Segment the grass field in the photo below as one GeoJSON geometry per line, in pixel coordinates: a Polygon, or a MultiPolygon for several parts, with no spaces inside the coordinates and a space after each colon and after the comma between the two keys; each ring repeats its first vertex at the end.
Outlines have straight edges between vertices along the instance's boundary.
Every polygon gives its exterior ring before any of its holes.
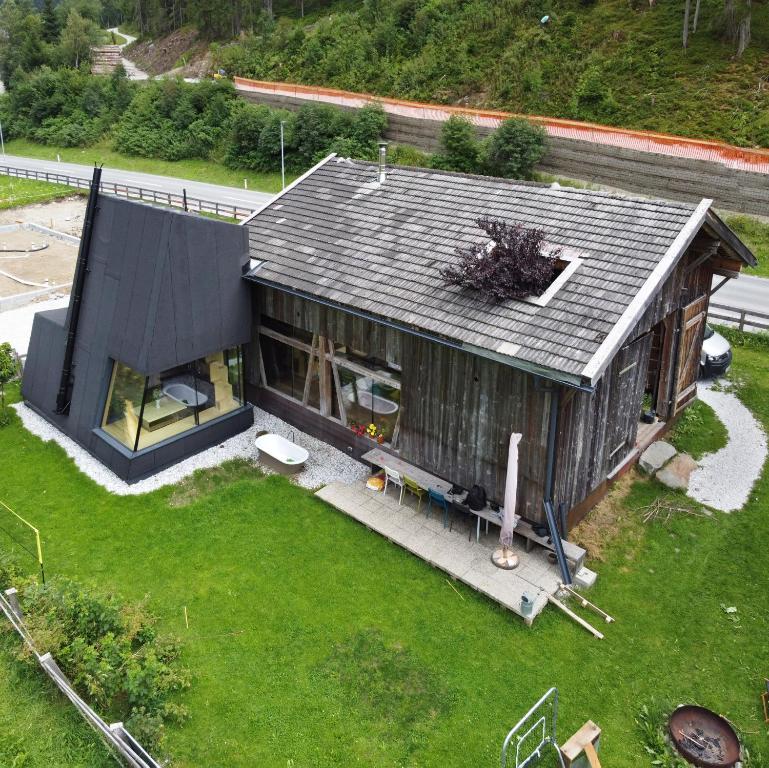
{"type": "MultiPolygon", "coordinates": [[[[62,161],[90,165],[103,162],[104,167],[169,176],[214,184],[243,188],[245,178],[249,189],[273,193],[281,190],[281,173],[260,173],[244,170],[233,170],[213,161],[203,160],[185,160],[173,162],[153,159],[127,156],[114,151],[110,148],[107,140],[88,148],[68,148],[43,145],[23,139],[17,139],[5,143],[8,154],[30,157],[55,161],[58,154],[62,161]]],[[[292,181],[294,177],[287,174],[286,183],[292,181]]]]}
{"type": "Polygon", "coordinates": [[[39,203],[70,196],[74,194],[82,194],[77,190],[66,186],[33,180],[10,177],[0,175],[0,209],[7,209],[39,203]]]}
{"type": "MultiPolygon", "coordinates": [[[[725,714],[744,730],[755,755],[769,753],[759,698],[762,677],[769,675],[766,544],[769,527],[769,471],[765,473],[745,509],[732,515],[676,516],[667,523],[642,524],[639,510],[663,491],[655,482],[634,478],[621,485],[589,523],[605,537],[600,561],[591,561],[600,576],[591,598],[617,618],[601,643],[554,610],[547,610],[530,629],[500,608],[340,514],[281,477],[259,477],[249,465],[238,463],[201,474],[179,486],[136,497],[113,497],[75,470],[61,449],[27,434],[16,420],[0,432],[3,475],[1,498],[42,530],[47,572],[99,583],[133,600],[148,595],[163,628],[181,635],[194,681],[184,700],[192,715],[186,726],[170,730],[167,745],[175,766],[281,767],[372,766],[493,766],[506,731],[551,684],[560,687],[562,741],[589,717],[603,727],[602,762],[616,768],[650,765],[635,721],[643,704],[696,701],[725,714]],[[726,614],[722,606],[736,606],[737,614],[726,614]]],[[[18,699],[23,705],[7,739],[23,742],[32,757],[24,766],[54,766],[52,732],[72,734],[73,764],[87,768],[104,764],[81,744],[83,729],[73,726],[53,695],[47,732],[33,727],[43,715],[44,685],[13,672],[12,683],[0,682],[0,733],[18,699]]],[[[741,398],[769,430],[769,356],[766,351],[736,345],[733,375],[741,398]]]]}
{"type": "Polygon", "coordinates": [[[702,401],[698,401],[686,410],[668,437],[669,441],[681,452],[687,453],[697,460],[707,453],[713,453],[725,446],[728,441],[728,432],[711,407],[702,401]]]}
{"type": "Polygon", "coordinates": [[[726,218],[726,222],[751,249],[758,259],[758,266],[754,269],[750,269],[746,273],[769,278],[769,222],[760,220],[749,216],[740,215],[726,218]]]}

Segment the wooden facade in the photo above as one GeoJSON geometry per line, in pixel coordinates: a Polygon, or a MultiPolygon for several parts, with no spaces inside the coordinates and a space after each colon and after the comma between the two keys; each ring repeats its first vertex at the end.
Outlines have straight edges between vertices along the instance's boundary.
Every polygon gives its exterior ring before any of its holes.
{"type": "MultiPolygon", "coordinates": [[[[615,468],[633,459],[643,398],[649,392],[662,420],[672,419],[696,394],[696,383],[709,288],[713,274],[713,241],[700,233],[656,294],[592,392],[559,384],[442,342],[402,331],[275,288],[260,286],[255,291],[254,339],[258,333],[259,317],[264,315],[329,340],[369,352],[401,369],[401,413],[396,451],[406,461],[464,487],[481,484],[492,499],[503,500],[509,433],[521,432],[518,496],[518,512],[530,520],[543,520],[550,411],[557,390],[558,411],[554,473],[554,501],[570,510],[570,525],[585,513],[585,500],[592,500],[615,468]]],[[[282,417],[358,456],[372,444],[352,434],[340,421],[332,421],[264,388],[258,365],[258,344],[254,344],[246,376],[253,398],[282,417]]]]}

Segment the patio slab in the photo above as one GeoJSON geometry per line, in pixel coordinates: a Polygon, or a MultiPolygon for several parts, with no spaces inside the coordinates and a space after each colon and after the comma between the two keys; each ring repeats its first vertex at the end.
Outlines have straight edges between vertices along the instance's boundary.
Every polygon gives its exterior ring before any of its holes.
{"type": "Polygon", "coordinates": [[[417,513],[416,502],[407,497],[399,506],[397,495],[391,491],[385,496],[382,492],[369,489],[361,482],[349,484],[336,482],[319,489],[316,495],[340,511],[355,519],[420,558],[480,592],[522,618],[529,626],[547,604],[549,595],[556,595],[560,579],[557,567],[549,562],[545,551],[540,549],[528,552],[516,542],[514,548],[520,559],[519,567],[511,571],[500,570],[491,561],[491,554],[498,546],[498,530],[494,526],[476,542],[474,533],[469,541],[467,524],[462,522],[453,531],[443,527],[442,515],[433,512],[433,516],[427,519],[424,509],[417,513]],[[524,593],[535,601],[531,616],[522,616],[521,599],[524,593]]]}

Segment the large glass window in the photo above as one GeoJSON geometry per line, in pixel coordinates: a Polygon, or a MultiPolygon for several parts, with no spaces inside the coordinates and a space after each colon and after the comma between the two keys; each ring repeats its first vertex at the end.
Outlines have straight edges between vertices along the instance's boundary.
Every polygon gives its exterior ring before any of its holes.
{"type": "Polygon", "coordinates": [[[398,425],[400,409],[400,371],[386,362],[367,355],[364,351],[337,344],[329,347],[328,339],[310,334],[285,324],[263,317],[260,338],[264,383],[270,388],[351,427],[374,425],[377,438],[382,442],[392,443],[398,425]]]}
{"type": "Polygon", "coordinates": [[[145,377],[116,361],[114,367],[102,427],[109,434],[131,450],[137,451],[154,445],[239,408],[243,404],[242,381],[242,357],[240,348],[231,348],[165,371],[145,377]]]}

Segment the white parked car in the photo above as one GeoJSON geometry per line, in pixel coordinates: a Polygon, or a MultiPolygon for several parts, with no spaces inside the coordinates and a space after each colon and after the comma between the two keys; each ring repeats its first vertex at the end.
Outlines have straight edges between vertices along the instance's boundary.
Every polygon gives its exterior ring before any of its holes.
{"type": "Polygon", "coordinates": [[[700,360],[700,378],[712,378],[727,373],[732,361],[732,351],[728,341],[710,327],[706,325],[700,360]]]}

